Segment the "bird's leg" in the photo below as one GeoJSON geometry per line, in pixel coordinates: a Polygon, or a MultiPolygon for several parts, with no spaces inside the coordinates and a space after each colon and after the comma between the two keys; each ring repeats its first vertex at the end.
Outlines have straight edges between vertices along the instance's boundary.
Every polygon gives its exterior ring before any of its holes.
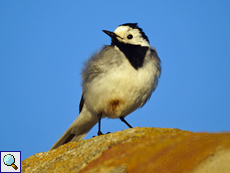
{"type": "Polygon", "coordinates": [[[101,127],[101,122],[102,114],[101,112],[98,116],[98,134],[97,132],[98,136],[100,135],[104,135],[103,134],[100,129],[101,127]]]}
{"type": "Polygon", "coordinates": [[[120,117],[120,120],[126,124],[129,128],[134,128],[123,118],[125,117],[120,117]]]}

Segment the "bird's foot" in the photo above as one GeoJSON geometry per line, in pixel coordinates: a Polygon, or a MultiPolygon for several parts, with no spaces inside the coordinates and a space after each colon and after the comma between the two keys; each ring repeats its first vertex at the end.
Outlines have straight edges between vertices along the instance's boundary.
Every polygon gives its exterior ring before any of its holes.
{"type": "MultiPolygon", "coordinates": [[[[103,135],[104,135],[100,130],[97,134],[98,136],[103,135]]],[[[110,134],[112,132],[108,132],[105,134],[110,134]]],[[[97,136],[92,136],[92,138],[96,137],[97,136]]]]}

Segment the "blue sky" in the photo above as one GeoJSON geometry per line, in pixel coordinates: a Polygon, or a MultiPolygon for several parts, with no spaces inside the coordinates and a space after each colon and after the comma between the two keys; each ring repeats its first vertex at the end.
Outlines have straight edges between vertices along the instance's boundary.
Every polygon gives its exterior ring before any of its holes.
{"type": "MultiPolygon", "coordinates": [[[[1,118],[0,135],[1,139],[0,151],[22,151],[22,160],[38,152],[46,152],[64,132],[78,115],[78,106],[81,94],[81,80],[80,73],[84,61],[105,44],[110,44],[110,39],[102,30],[114,31],[118,25],[129,22],[137,22],[149,38],[150,44],[155,46],[162,61],[162,74],[158,87],[147,104],[130,115],[126,119],[133,127],[158,127],[177,128],[197,132],[218,132],[230,130],[230,72],[229,68],[230,60],[230,1],[136,1],[95,1],[91,2],[81,1],[4,1],[0,2],[0,114],[1,118]]],[[[102,124],[102,132],[113,132],[127,129],[126,125],[119,120],[103,119],[102,124]]],[[[90,138],[98,132],[96,125],[85,138],[90,138]]]]}

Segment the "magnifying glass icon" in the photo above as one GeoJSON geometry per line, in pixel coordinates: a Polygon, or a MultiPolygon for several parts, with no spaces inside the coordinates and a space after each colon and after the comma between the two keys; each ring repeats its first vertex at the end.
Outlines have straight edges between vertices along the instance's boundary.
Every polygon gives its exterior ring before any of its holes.
{"type": "Polygon", "coordinates": [[[4,164],[8,166],[12,166],[16,171],[18,168],[15,164],[15,159],[13,155],[9,154],[8,154],[4,156],[3,160],[4,164]]]}

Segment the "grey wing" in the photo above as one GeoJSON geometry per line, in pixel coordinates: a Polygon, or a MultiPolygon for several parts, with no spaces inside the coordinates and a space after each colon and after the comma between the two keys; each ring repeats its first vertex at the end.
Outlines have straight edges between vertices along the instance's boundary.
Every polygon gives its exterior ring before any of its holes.
{"type": "Polygon", "coordinates": [[[161,72],[161,61],[157,53],[156,49],[151,49],[151,55],[154,60],[155,60],[155,64],[157,69],[157,73],[155,74],[158,80],[160,78],[161,72]]]}
{"type": "MultiPolygon", "coordinates": [[[[158,84],[158,81],[160,77],[161,73],[161,61],[159,57],[155,48],[153,48],[152,50],[151,48],[150,56],[150,60],[153,60],[155,62],[155,66],[157,70],[156,70],[155,74],[155,78],[153,79],[155,79],[154,84],[152,91],[153,92],[154,92],[158,84]]],[[[150,99],[151,95],[150,95],[140,107],[143,107],[148,100],[150,99]]]]}
{"type": "Polygon", "coordinates": [[[79,115],[81,112],[84,104],[84,100],[83,93],[82,91],[81,98],[79,106],[79,115]]]}
{"type": "Polygon", "coordinates": [[[102,50],[94,54],[91,58],[87,60],[83,68],[82,73],[82,79],[83,95],[86,91],[87,92],[88,85],[96,78],[100,77],[105,73],[110,70],[113,69],[114,66],[119,66],[123,61],[121,53],[115,49],[114,50],[114,46],[108,45],[106,45],[102,50]]]}

